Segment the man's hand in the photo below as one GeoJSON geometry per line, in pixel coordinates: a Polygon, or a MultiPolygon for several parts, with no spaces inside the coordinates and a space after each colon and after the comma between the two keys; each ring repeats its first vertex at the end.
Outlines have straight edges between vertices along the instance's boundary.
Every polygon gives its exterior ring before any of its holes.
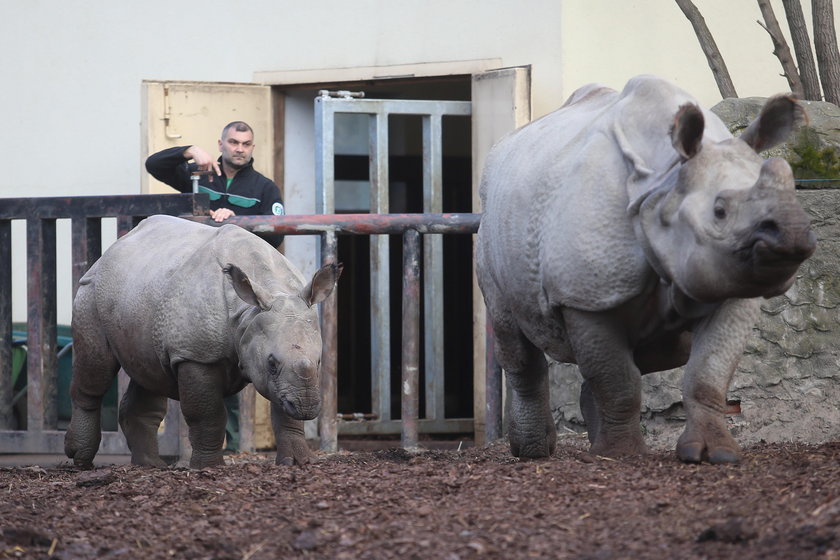
{"type": "Polygon", "coordinates": [[[210,216],[217,222],[221,222],[236,214],[231,210],[226,208],[221,208],[217,210],[210,210],[210,216]]]}
{"type": "MultiPolygon", "coordinates": [[[[203,149],[197,146],[191,146],[184,151],[184,157],[189,160],[192,159],[200,171],[208,171],[212,169],[216,175],[221,176],[221,171],[217,160],[213,158],[210,154],[203,149]]],[[[212,175],[210,179],[212,182],[212,175]]]]}

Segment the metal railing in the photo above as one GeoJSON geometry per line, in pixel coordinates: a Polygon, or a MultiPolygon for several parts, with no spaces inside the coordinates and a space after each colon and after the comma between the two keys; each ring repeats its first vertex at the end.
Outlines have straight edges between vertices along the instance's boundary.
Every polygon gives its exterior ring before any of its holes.
{"type": "MultiPolygon", "coordinates": [[[[154,195],[11,199],[0,199],[0,453],[62,453],[64,432],[57,429],[56,398],[57,361],[56,346],[56,220],[68,218],[72,223],[72,278],[74,295],[80,278],[102,253],[101,219],[116,216],[118,235],[126,233],[144,217],[154,214],[170,214],[210,225],[219,225],[206,215],[209,202],[205,194],[193,195],[154,195]],[[12,389],[11,383],[12,321],[11,220],[27,220],[27,322],[30,351],[27,356],[28,387],[27,392],[27,430],[10,430],[12,389]]],[[[342,214],[334,215],[240,216],[227,221],[257,234],[318,235],[322,238],[321,257],[323,263],[336,262],[336,235],[403,234],[404,244],[402,391],[402,418],[400,425],[403,447],[416,446],[421,424],[435,420],[419,420],[419,349],[420,237],[424,235],[453,234],[474,234],[478,228],[480,216],[475,214],[342,214]]],[[[337,328],[336,297],[335,293],[321,305],[323,348],[322,371],[323,410],[319,420],[321,448],[326,451],[337,450],[337,328]]],[[[161,455],[180,455],[189,448],[177,401],[170,401],[170,406],[159,441],[161,455]]],[[[250,385],[240,395],[240,449],[253,450],[254,387],[250,385]]],[[[488,368],[488,385],[494,393],[488,395],[487,433],[490,440],[501,435],[500,383],[492,377],[493,369],[488,368]]],[[[125,454],[129,452],[122,435],[117,432],[104,432],[99,453],[125,454]]],[[[129,381],[122,372],[118,378],[118,394],[122,395],[129,381]]]]}
{"type": "MultiPolygon", "coordinates": [[[[456,421],[427,413],[426,419],[419,420],[420,328],[420,243],[420,235],[451,234],[474,234],[478,230],[480,214],[352,214],[318,215],[254,216],[233,217],[228,221],[255,233],[273,233],[289,235],[320,234],[322,238],[321,251],[321,265],[336,262],[336,235],[358,235],[399,234],[403,235],[402,354],[401,373],[401,420],[383,419],[375,412],[377,425],[385,424],[400,433],[403,447],[417,446],[419,431],[433,432],[445,428],[444,424],[456,421]]],[[[336,299],[334,295],[321,304],[323,351],[322,364],[322,413],[319,419],[319,430],[321,450],[336,452],[338,437],[337,380],[337,326],[336,299]]],[[[494,392],[488,399],[494,406],[488,410],[488,439],[497,439],[501,434],[501,384],[492,380],[487,384],[494,392]]],[[[430,391],[442,391],[443,381],[442,375],[437,378],[439,385],[422,387],[428,403],[430,391]]],[[[461,419],[456,425],[461,432],[473,431],[473,419],[461,419]]],[[[429,326],[427,322],[427,328],[443,331],[441,324],[429,326]]],[[[212,223],[209,218],[190,218],[207,223],[212,223]]],[[[379,402],[385,401],[385,396],[380,395],[379,402]]],[[[382,390],[382,383],[373,386],[382,390]]],[[[500,375],[496,368],[491,365],[493,371],[500,375]]],[[[378,376],[375,368],[371,376],[378,376]]]]}
{"type": "MultiPolygon", "coordinates": [[[[136,196],[109,196],[0,199],[0,453],[63,453],[64,432],[58,429],[57,387],[58,383],[57,330],[57,219],[71,219],[72,281],[74,297],[79,279],[102,253],[102,218],[116,218],[118,236],[128,232],[144,217],[155,214],[205,214],[210,206],[207,195],[140,195],[136,196]],[[27,286],[27,345],[26,430],[11,430],[12,416],[12,220],[26,220],[27,286]]],[[[180,410],[176,402],[171,401],[164,432],[160,438],[160,450],[163,455],[179,454],[180,410]]],[[[117,432],[105,431],[99,452],[109,454],[128,454],[124,438],[117,432]]],[[[128,382],[124,373],[118,379],[118,394],[122,397],[128,382]]]]}

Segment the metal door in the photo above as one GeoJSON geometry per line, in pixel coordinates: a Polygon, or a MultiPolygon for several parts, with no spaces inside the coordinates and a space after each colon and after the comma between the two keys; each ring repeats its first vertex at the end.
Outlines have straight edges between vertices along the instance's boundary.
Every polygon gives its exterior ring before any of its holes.
{"type": "MultiPolygon", "coordinates": [[[[471,103],[467,101],[393,100],[364,99],[363,94],[344,91],[334,92],[322,90],[315,101],[316,175],[316,201],[318,213],[331,214],[335,212],[335,178],[333,165],[335,152],[335,115],[341,113],[364,114],[369,115],[370,199],[370,213],[389,214],[388,147],[389,115],[419,115],[422,120],[423,166],[423,213],[442,213],[442,120],[444,116],[471,116],[471,103]]],[[[391,375],[388,237],[383,235],[372,235],[370,245],[371,304],[371,386],[372,420],[365,422],[348,422],[339,424],[339,431],[343,434],[377,433],[400,433],[400,424],[391,415],[391,375]]],[[[424,312],[425,418],[420,423],[420,432],[472,432],[473,419],[445,419],[444,414],[443,290],[442,237],[435,235],[424,238],[423,258],[424,312]]],[[[325,241],[326,246],[335,242],[325,241]]]]}

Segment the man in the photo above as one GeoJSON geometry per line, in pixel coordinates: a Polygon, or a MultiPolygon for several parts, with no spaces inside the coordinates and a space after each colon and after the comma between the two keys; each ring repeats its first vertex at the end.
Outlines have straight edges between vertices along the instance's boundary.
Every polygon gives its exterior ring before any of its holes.
{"type": "MultiPolygon", "coordinates": [[[[216,161],[203,149],[195,145],[169,148],[149,156],[145,163],[147,171],[154,177],[181,192],[193,193],[192,174],[201,171],[198,191],[208,193],[210,198],[210,215],[217,222],[221,222],[235,215],[281,215],[285,213],[279,190],[275,183],[253,169],[254,134],[252,129],[246,122],[234,121],[223,128],[218,144],[221,155],[216,161]]],[[[224,398],[228,414],[225,451],[232,452],[238,450],[239,436],[239,411],[238,394],[224,398]]],[[[274,246],[279,246],[283,239],[282,235],[270,234],[260,236],[274,246]]]]}
{"type": "MultiPolygon", "coordinates": [[[[208,193],[210,197],[210,215],[217,222],[221,222],[235,215],[281,215],[285,213],[279,189],[274,182],[253,169],[254,134],[252,129],[246,122],[234,121],[225,126],[217,145],[222,155],[216,161],[204,149],[195,145],[169,148],[149,156],[145,163],[147,171],[157,179],[182,192],[189,193],[193,191],[191,176],[197,172],[201,173],[198,191],[208,193]]],[[[275,247],[282,242],[283,236],[261,236],[275,247]]]]}

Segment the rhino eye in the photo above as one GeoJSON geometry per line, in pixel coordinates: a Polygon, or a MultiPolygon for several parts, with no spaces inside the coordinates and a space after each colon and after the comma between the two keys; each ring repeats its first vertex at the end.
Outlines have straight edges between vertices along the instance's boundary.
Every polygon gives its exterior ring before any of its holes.
{"type": "Polygon", "coordinates": [[[727,214],[726,207],[722,200],[719,200],[715,202],[714,210],[714,214],[715,218],[720,220],[725,219],[727,214]]]}
{"type": "Polygon", "coordinates": [[[274,354],[270,354],[268,358],[269,370],[272,373],[276,373],[279,369],[277,360],[276,359],[273,355],[274,354]]]}

